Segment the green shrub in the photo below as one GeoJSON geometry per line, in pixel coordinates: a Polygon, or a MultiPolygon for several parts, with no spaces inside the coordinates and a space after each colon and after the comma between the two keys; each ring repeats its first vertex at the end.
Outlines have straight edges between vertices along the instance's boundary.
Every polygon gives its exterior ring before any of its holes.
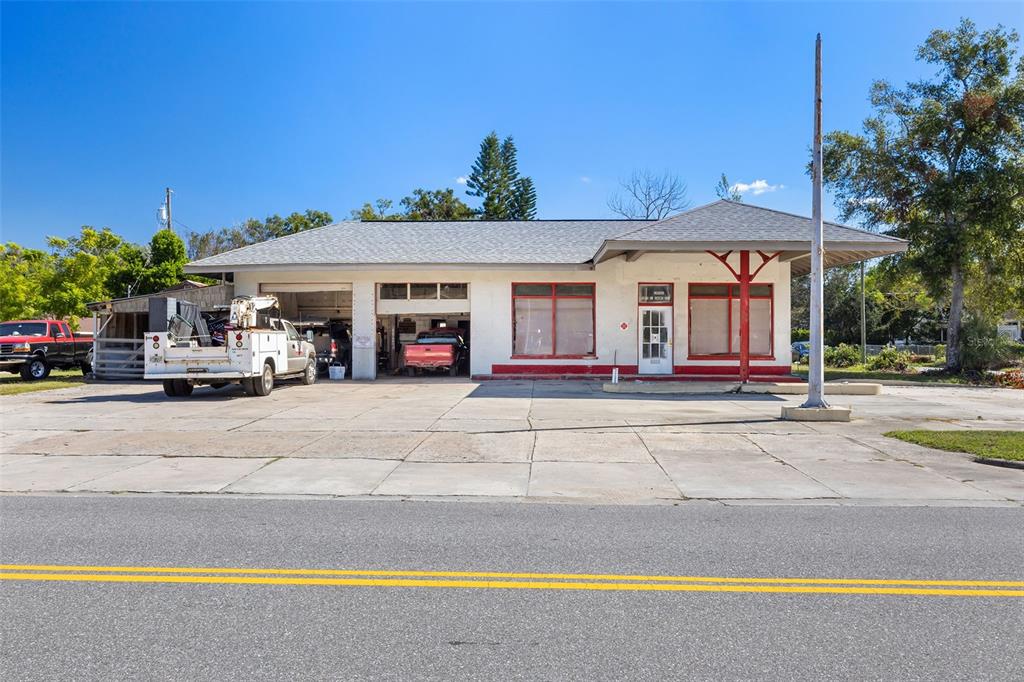
{"type": "Polygon", "coordinates": [[[874,371],[883,371],[906,372],[911,366],[911,355],[908,351],[900,350],[891,346],[885,346],[878,354],[868,358],[867,365],[867,369],[874,371]]]}
{"type": "Polygon", "coordinates": [[[961,368],[970,371],[983,371],[991,369],[998,369],[1010,366],[1024,357],[1024,348],[1008,337],[998,334],[996,326],[978,318],[971,318],[963,324],[961,335],[961,368]]]}
{"type": "Polygon", "coordinates": [[[791,342],[809,341],[810,333],[809,329],[803,328],[792,328],[791,331],[791,342]]]}
{"type": "Polygon", "coordinates": [[[938,344],[934,346],[934,353],[936,361],[945,361],[946,357],[946,344],[938,344]]]}
{"type": "Polygon", "coordinates": [[[850,367],[859,363],[861,356],[860,347],[842,343],[837,346],[826,348],[824,352],[824,361],[826,366],[838,368],[850,367]]]}

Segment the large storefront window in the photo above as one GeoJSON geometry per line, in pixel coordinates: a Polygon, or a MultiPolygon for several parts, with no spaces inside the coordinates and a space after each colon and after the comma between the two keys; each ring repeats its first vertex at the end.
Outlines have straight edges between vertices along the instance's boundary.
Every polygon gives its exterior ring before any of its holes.
{"type": "Polygon", "coordinates": [[[576,357],[593,355],[595,350],[594,319],[594,284],[567,283],[513,284],[513,355],[531,357],[576,357]]]}
{"type": "MultiPolygon", "coordinates": [[[[691,284],[689,288],[689,357],[738,357],[740,348],[740,284],[691,284]]],[[[773,290],[771,284],[751,284],[750,289],[750,356],[770,357],[772,353],[773,319],[773,290]]]]}

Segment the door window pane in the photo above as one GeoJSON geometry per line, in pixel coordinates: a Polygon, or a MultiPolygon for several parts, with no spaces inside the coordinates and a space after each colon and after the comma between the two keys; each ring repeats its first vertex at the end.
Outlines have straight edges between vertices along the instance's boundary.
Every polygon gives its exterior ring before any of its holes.
{"type": "Polygon", "coordinates": [[[438,284],[434,283],[412,283],[410,286],[410,298],[414,300],[436,300],[438,297],[438,284]]]}
{"type": "Polygon", "coordinates": [[[515,304],[514,351],[515,355],[550,355],[554,353],[552,319],[552,307],[553,299],[547,298],[517,298],[515,304]]]}
{"type": "Polygon", "coordinates": [[[559,355],[588,355],[593,353],[594,349],[593,314],[593,298],[561,298],[556,300],[556,347],[559,355]]]}

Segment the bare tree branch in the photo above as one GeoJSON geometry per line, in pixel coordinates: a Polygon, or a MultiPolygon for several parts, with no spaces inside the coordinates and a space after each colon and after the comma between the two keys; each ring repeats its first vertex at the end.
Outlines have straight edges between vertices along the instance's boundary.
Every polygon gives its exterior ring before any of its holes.
{"type": "Polygon", "coordinates": [[[628,180],[620,181],[621,190],[609,198],[608,207],[615,214],[632,219],[659,220],[686,209],[692,204],[687,198],[687,185],[677,176],[667,172],[660,174],[656,174],[648,170],[633,171],[628,180]]]}

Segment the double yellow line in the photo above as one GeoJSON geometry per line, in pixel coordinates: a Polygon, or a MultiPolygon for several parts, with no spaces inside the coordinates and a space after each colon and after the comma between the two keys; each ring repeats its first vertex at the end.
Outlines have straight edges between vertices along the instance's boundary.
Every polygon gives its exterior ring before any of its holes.
{"type": "Polygon", "coordinates": [[[976,597],[1024,597],[1024,581],[881,579],[728,577],[557,573],[386,570],[280,569],[205,567],[160,567],[0,564],[0,580],[23,581],[256,585],[406,587],[433,588],[577,590],[620,591],[768,593],[888,595],[976,597]]]}

